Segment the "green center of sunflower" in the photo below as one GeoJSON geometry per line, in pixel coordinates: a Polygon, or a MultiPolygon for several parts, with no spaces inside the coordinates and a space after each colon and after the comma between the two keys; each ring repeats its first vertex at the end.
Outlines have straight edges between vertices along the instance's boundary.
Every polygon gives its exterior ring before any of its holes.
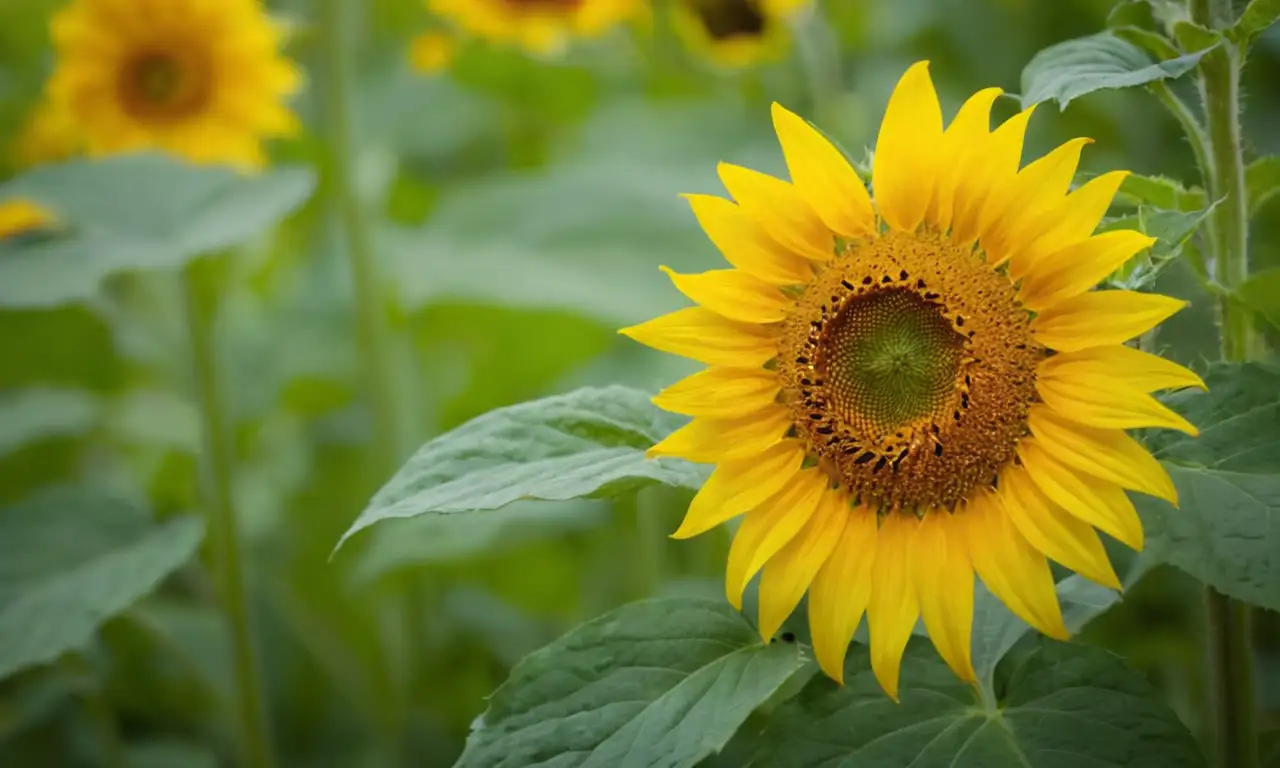
{"type": "Polygon", "coordinates": [[[965,338],[956,332],[937,307],[910,290],[894,289],[859,297],[849,302],[830,324],[820,364],[827,370],[832,403],[849,421],[872,429],[891,430],[937,411],[949,401],[954,390],[965,338]]]}
{"type": "Polygon", "coordinates": [[[192,51],[179,54],[156,51],[149,51],[140,54],[127,61],[119,72],[118,87],[121,102],[125,110],[136,119],[149,122],[167,122],[187,117],[204,107],[212,93],[212,84],[207,67],[202,67],[192,51]]]}

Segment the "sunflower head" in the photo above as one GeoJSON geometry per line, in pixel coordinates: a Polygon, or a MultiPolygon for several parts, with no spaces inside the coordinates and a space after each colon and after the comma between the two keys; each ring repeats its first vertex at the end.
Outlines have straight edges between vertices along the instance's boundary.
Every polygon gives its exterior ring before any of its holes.
{"type": "Polygon", "coordinates": [[[738,606],[745,586],[759,572],[761,634],[771,638],[806,592],[815,653],[825,672],[840,681],[847,644],[864,614],[868,617],[873,672],[896,699],[901,655],[919,617],[942,656],[961,678],[975,680],[970,651],[975,574],[1018,615],[1047,635],[1066,637],[1048,558],[1112,589],[1120,586],[1096,530],[1141,549],[1143,531],[1126,489],[1177,501],[1165,470],[1124,430],[1142,427],[1196,429],[1151,396],[1155,390],[1204,384],[1183,367],[1125,345],[1184,306],[1166,296],[1091,288],[1153,241],[1137,231],[1094,232],[1125,174],[1110,172],[1070,190],[1084,139],[1072,141],[1019,167],[1029,108],[991,130],[988,117],[997,89],[980,90],[945,127],[926,63],[907,70],[889,101],[874,152],[874,201],[846,158],[807,122],[775,104],[773,118],[791,178],[790,182],[722,163],[719,176],[734,199],[689,195],[695,215],[733,268],[688,275],[669,273],[678,289],[699,304],[622,331],[645,344],[703,362],[710,367],[662,391],[654,402],[693,419],[649,451],[716,465],[675,536],[690,537],[745,513],[731,549],[726,576],[727,597],[738,606]]]}
{"type": "Polygon", "coordinates": [[[300,71],[279,53],[282,31],[273,24],[256,0],[170,0],[159,5],[148,0],[76,0],[53,19],[52,32],[59,61],[49,87],[52,100],[81,127],[87,152],[97,155],[141,149],[161,149],[195,162],[229,163],[248,168],[262,164],[262,139],[294,133],[297,122],[283,101],[300,86],[300,71]]]}
{"type": "Polygon", "coordinates": [[[701,53],[717,65],[732,69],[746,67],[756,63],[779,58],[785,54],[791,41],[786,22],[788,15],[808,4],[809,0],[679,0],[675,7],[673,19],[677,32],[691,48],[701,53]]]}
{"type": "Polygon", "coordinates": [[[82,131],[63,105],[46,98],[35,107],[28,117],[13,147],[14,164],[21,169],[64,160],[77,154],[82,148],[82,131]]]}
{"type": "Polygon", "coordinates": [[[569,38],[596,36],[624,21],[638,17],[647,8],[642,0],[428,0],[429,10],[452,20],[468,33],[501,43],[514,43],[533,53],[543,54],[552,53],[563,47],[569,38]]]}

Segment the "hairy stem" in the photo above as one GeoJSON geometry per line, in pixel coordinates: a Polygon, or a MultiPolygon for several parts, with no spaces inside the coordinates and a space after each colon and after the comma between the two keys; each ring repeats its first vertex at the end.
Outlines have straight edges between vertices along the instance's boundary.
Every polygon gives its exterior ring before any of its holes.
{"type": "Polygon", "coordinates": [[[232,500],[232,481],[235,458],[226,418],[215,356],[214,329],[216,285],[208,271],[213,265],[207,259],[190,264],[182,275],[190,351],[202,422],[201,485],[208,530],[208,544],[219,601],[230,626],[235,671],[237,715],[241,734],[244,764],[250,768],[271,768],[274,762],[261,685],[257,669],[244,581],[238,523],[232,500]]]}

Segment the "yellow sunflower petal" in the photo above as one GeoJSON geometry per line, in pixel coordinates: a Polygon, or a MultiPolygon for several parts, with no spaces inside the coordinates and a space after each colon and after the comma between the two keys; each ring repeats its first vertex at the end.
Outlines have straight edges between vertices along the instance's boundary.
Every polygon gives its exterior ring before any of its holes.
{"type": "Polygon", "coordinates": [[[1199,433],[1195,426],[1148,394],[1128,387],[1118,386],[1110,377],[1094,375],[1064,378],[1038,375],[1036,383],[1037,391],[1044,403],[1059,415],[1069,420],[1086,426],[1107,429],[1128,429],[1146,427],[1159,427],[1175,429],[1193,436],[1199,433]]]}
{"type": "Polygon", "coordinates": [[[877,554],[873,570],[874,587],[867,607],[870,636],[870,653],[872,670],[881,686],[890,697],[897,701],[901,659],[919,614],[919,605],[913,571],[917,550],[918,519],[902,514],[889,514],[882,519],[876,546],[877,554]]]}
{"type": "Polygon", "coordinates": [[[0,202],[0,240],[47,226],[53,223],[53,218],[48,212],[33,203],[25,200],[16,199],[0,202]]]}
{"type": "Polygon", "coordinates": [[[968,502],[961,518],[968,534],[969,550],[975,569],[989,590],[1014,613],[1043,634],[1065,641],[1069,635],[1064,623],[1051,570],[1045,556],[1031,545],[1016,527],[992,492],[980,492],[968,502]]]}
{"type": "Polygon", "coordinates": [[[936,155],[943,136],[941,109],[928,70],[928,62],[919,62],[910,67],[901,78],[889,100],[876,142],[873,164],[873,181],[877,205],[883,219],[895,230],[912,231],[923,221],[931,200],[936,170],[936,155]]]}
{"type": "MultiPolygon", "coordinates": [[[[991,264],[1001,264],[1011,256],[1013,248],[1026,245],[1054,224],[1053,211],[1061,203],[1074,175],[1082,149],[1092,140],[1078,137],[1059,146],[1046,155],[1033,161],[1020,170],[1001,193],[999,205],[993,204],[983,210],[983,218],[979,225],[980,240],[991,264]]],[[[1022,277],[1019,271],[1014,277],[1022,277]]]]}
{"type": "Polygon", "coordinates": [[[1038,366],[1037,375],[1058,378],[1087,378],[1108,377],[1114,384],[1147,393],[1159,390],[1191,387],[1206,389],[1203,380],[1192,371],[1170,360],[1122,345],[1108,345],[1053,355],[1038,366]]]}
{"type": "Polygon", "coordinates": [[[759,622],[761,635],[766,639],[773,637],[794,609],[836,546],[851,515],[848,497],[844,492],[836,489],[826,489],[811,518],[802,530],[767,562],[761,575],[759,593],[759,622]]]}
{"type": "Polygon", "coordinates": [[[740,610],[743,591],[748,583],[761,568],[797,535],[811,519],[829,485],[829,480],[821,470],[809,469],[792,476],[782,489],[748,513],[738,530],[731,545],[726,572],[726,595],[731,604],[740,610]]]}
{"type": "Polygon", "coordinates": [[[694,498],[679,528],[671,537],[679,539],[691,538],[754,508],[787,485],[799,471],[805,454],[803,446],[796,440],[784,440],[754,457],[719,464],[694,498]]]}
{"type": "Polygon", "coordinates": [[[844,661],[849,643],[867,607],[872,590],[873,571],[877,553],[878,532],[876,514],[864,508],[848,509],[848,520],[836,546],[814,579],[809,592],[808,611],[815,657],[821,669],[838,683],[843,683],[844,661]]]}
{"type": "Polygon", "coordinates": [[[651,400],[659,407],[670,412],[694,416],[731,417],[756,411],[776,402],[782,385],[776,373],[762,369],[714,367],[694,374],[661,391],[651,400]]]}
{"type": "Polygon", "coordinates": [[[976,680],[971,653],[971,644],[974,602],[973,568],[961,523],[948,513],[935,512],[926,515],[921,522],[914,551],[915,579],[920,611],[930,638],[940,654],[957,676],[970,683],[976,680]]]}
{"type": "Polygon", "coordinates": [[[1187,306],[1187,302],[1163,295],[1122,290],[1089,291],[1058,303],[1037,316],[1031,324],[1031,329],[1040,343],[1053,350],[1067,352],[1098,346],[1121,344],[1144,333],[1187,306]]]}
{"type": "Polygon", "coordinates": [[[1000,475],[1001,486],[998,495],[1006,512],[1029,543],[1051,558],[1068,568],[1104,586],[1119,590],[1121,586],[1100,540],[1092,526],[1076,518],[1048,499],[1033,482],[1025,469],[1009,469],[1000,475]]]}
{"type": "Polygon", "coordinates": [[[1035,108],[1033,106],[1011,117],[991,132],[980,167],[971,170],[973,179],[964,198],[957,201],[952,237],[958,242],[968,243],[981,235],[983,223],[989,216],[988,210],[1005,210],[1010,187],[1016,179],[1027,126],[1035,108]]]}
{"type": "Polygon", "coordinates": [[[1036,270],[1044,260],[1053,260],[1056,253],[1088,237],[1098,226],[1110,205],[1123,180],[1129,175],[1127,171],[1114,171],[1096,177],[1075,190],[1052,209],[1051,226],[1025,248],[1018,248],[1010,272],[1017,277],[1036,270]]]}
{"type": "Polygon", "coordinates": [[[727,163],[719,163],[718,170],[722,182],[744,212],[749,215],[779,244],[808,259],[825,261],[834,257],[834,237],[832,233],[792,184],[760,172],[727,163]]]}
{"type": "Polygon", "coordinates": [[[751,323],[767,323],[778,322],[785,318],[787,309],[792,302],[773,285],[741,270],[716,270],[695,274],[679,274],[665,267],[660,267],[680,292],[700,305],[728,319],[751,323]]]}
{"type": "Polygon", "coordinates": [[[1035,261],[1027,271],[1020,290],[1020,298],[1032,311],[1041,312],[1064,300],[1069,299],[1087,291],[1121,266],[1140,251],[1151,246],[1156,239],[1128,229],[1104,233],[1073,243],[1035,261]]]}
{"type": "Polygon", "coordinates": [[[729,320],[701,307],[690,307],[673,312],[631,327],[622,329],[620,333],[657,350],[682,356],[711,365],[759,367],[776,355],[777,351],[774,335],[763,327],[729,320]]]}
{"type": "Polygon", "coordinates": [[[1134,506],[1120,487],[1111,483],[1078,474],[1066,465],[1058,461],[1034,438],[1026,438],[1019,444],[1018,453],[1032,480],[1046,497],[1079,519],[1105,532],[1135,550],[1141,551],[1143,545],[1143,529],[1134,506]]]}
{"type": "Polygon", "coordinates": [[[943,232],[950,229],[956,201],[970,194],[969,182],[978,169],[972,167],[983,156],[979,149],[984,147],[989,136],[990,111],[994,101],[1003,91],[998,88],[987,88],[977,92],[965,102],[944,132],[938,165],[937,178],[927,219],[943,232]]]}
{"type": "Polygon", "coordinates": [[[1027,423],[1043,449],[1063,463],[1085,473],[1121,486],[1167,500],[1176,506],[1178,502],[1176,487],[1163,467],[1143,446],[1123,431],[1093,428],[1071,422],[1043,404],[1035,404],[1030,411],[1027,423]]]}
{"type": "Polygon", "coordinates": [[[694,462],[715,463],[748,457],[757,454],[781,440],[792,424],[790,412],[785,406],[770,404],[761,411],[729,418],[709,417],[696,417],[688,424],[673,432],[646,452],[649,457],[664,456],[680,457],[694,462]]]}
{"type": "Polygon", "coordinates": [[[844,155],[806,121],[775,102],[772,106],[773,123],[783,151],[791,179],[798,192],[831,230],[846,237],[855,238],[874,234],[876,227],[875,214],[866,187],[844,155]]]}
{"type": "Polygon", "coordinates": [[[716,196],[689,194],[684,196],[688,201],[700,225],[728,262],[746,272],[774,285],[793,285],[806,283],[814,277],[810,262],[775,242],[749,215],[733,202],[716,196]]]}

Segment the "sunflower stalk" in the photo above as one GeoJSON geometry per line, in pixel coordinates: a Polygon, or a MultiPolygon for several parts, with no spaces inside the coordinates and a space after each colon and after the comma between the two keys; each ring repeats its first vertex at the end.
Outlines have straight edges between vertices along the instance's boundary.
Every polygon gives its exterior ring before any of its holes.
{"type": "MultiPolygon", "coordinates": [[[[1212,213],[1207,240],[1213,279],[1225,289],[1219,297],[1221,355],[1226,360],[1243,361],[1257,356],[1259,341],[1250,313],[1231,298],[1235,289],[1249,278],[1247,197],[1240,125],[1240,76],[1246,51],[1225,35],[1217,47],[1205,55],[1199,69],[1198,85],[1207,123],[1208,159],[1201,158],[1203,181],[1217,205],[1212,213]]],[[[1254,768],[1258,765],[1256,713],[1253,686],[1250,607],[1208,588],[1206,599],[1210,658],[1215,695],[1217,764],[1225,768],[1254,768]]],[[[1231,0],[1189,0],[1192,20],[1207,29],[1223,29],[1235,22],[1231,0]]]]}
{"type": "Polygon", "coordinates": [[[207,522],[209,547],[218,596],[230,627],[235,671],[237,706],[244,763],[249,768],[271,768],[274,763],[263,695],[253,645],[242,563],[238,522],[232,499],[234,452],[226,419],[215,354],[214,331],[216,283],[210,269],[216,265],[207,259],[191,263],[181,276],[192,365],[202,422],[201,485],[207,522]]]}

